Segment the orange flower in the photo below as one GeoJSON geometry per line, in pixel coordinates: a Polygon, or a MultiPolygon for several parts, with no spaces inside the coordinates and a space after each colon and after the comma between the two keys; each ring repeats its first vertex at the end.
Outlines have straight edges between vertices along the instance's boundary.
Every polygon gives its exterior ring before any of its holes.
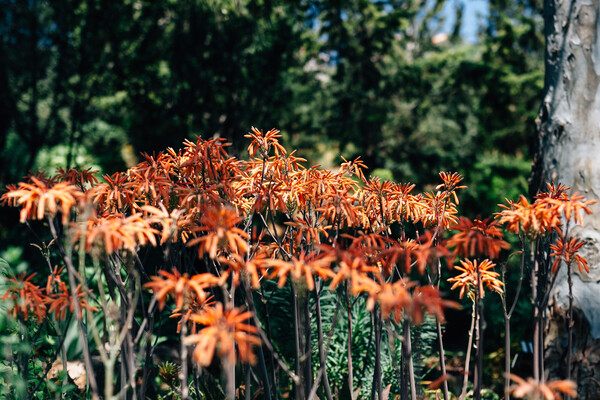
{"type": "Polygon", "coordinates": [[[360,282],[360,278],[369,272],[374,273],[380,271],[376,267],[368,264],[364,253],[361,249],[353,248],[346,250],[335,249],[329,246],[321,245],[319,248],[323,251],[336,255],[338,267],[330,284],[330,289],[334,290],[341,281],[349,281],[351,289],[355,293],[355,282],[360,282]]]}
{"type": "Polygon", "coordinates": [[[74,186],[67,182],[63,182],[52,185],[48,182],[45,182],[32,176],[30,179],[31,183],[20,182],[18,187],[9,187],[9,191],[2,195],[3,202],[14,207],[21,206],[20,218],[20,222],[24,222],[28,219],[43,219],[47,212],[52,217],[60,210],[62,214],[62,221],[64,225],[69,221],[71,207],[75,204],[76,199],[82,193],[74,186]]]}
{"type": "Polygon", "coordinates": [[[204,289],[217,285],[220,279],[209,273],[195,275],[190,278],[188,274],[182,274],[173,267],[172,273],[165,271],[158,271],[158,274],[164,277],[152,276],[152,281],[145,284],[144,287],[154,292],[154,295],[158,302],[160,311],[164,308],[167,295],[171,294],[175,298],[176,306],[175,312],[181,310],[185,304],[190,304],[196,299],[204,300],[208,296],[204,289]]]}
{"type": "Polygon", "coordinates": [[[295,243],[299,244],[303,242],[307,243],[309,245],[320,244],[321,240],[320,233],[326,238],[330,237],[329,236],[327,229],[331,229],[331,225],[322,225],[318,222],[316,226],[312,226],[306,221],[302,219],[299,219],[294,222],[285,222],[284,225],[294,228],[294,239],[295,243]]]}
{"type": "MultiPolygon", "coordinates": [[[[71,294],[64,282],[57,282],[58,286],[58,294],[54,297],[48,298],[47,302],[50,306],[48,312],[50,313],[54,313],[56,318],[63,320],[65,319],[67,309],[72,313],[74,309],[74,304],[72,300],[71,294]]],[[[91,311],[98,311],[98,309],[88,303],[82,290],[79,284],[76,289],[77,300],[79,304],[79,313],[81,314],[83,309],[87,309],[91,311]]]]}
{"type": "Polygon", "coordinates": [[[433,315],[442,323],[444,320],[443,308],[452,308],[459,309],[460,305],[453,301],[442,299],[439,292],[438,288],[432,285],[427,285],[425,286],[420,286],[415,289],[413,293],[413,301],[411,319],[415,324],[419,325],[423,320],[423,310],[425,310],[428,314],[433,315]]]}
{"type": "Polygon", "coordinates": [[[443,183],[437,186],[436,190],[443,188],[446,193],[453,195],[456,204],[458,205],[459,201],[455,192],[458,189],[464,189],[468,186],[458,186],[458,183],[462,181],[463,177],[459,174],[455,172],[452,173],[448,172],[440,172],[439,175],[442,179],[443,183]]]}
{"type": "Polygon", "coordinates": [[[537,199],[542,199],[547,198],[559,200],[567,200],[568,198],[567,191],[571,188],[560,183],[556,184],[546,183],[547,191],[538,193],[535,197],[537,199]]]}
{"type": "Polygon", "coordinates": [[[336,192],[331,195],[324,198],[323,205],[316,210],[322,213],[321,218],[325,220],[332,226],[339,226],[340,228],[357,226],[361,222],[360,217],[361,207],[356,205],[356,199],[352,196],[348,194],[349,189],[347,188],[336,192]]]}
{"type": "Polygon", "coordinates": [[[143,211],[151,215],[147,220],[147,222],[160,224],[162,227],[160,244],[161,245],[170,240],[176,241],[179,232],[184,231],[191,226],[186,215],[186,211],[181,209],[174,209],[173,211],[169,212],[164,205],[160,202],[160,209],[147,205],[142,207],[143,211]]]}
{"type": "Polygon", "coordinates": [[[447,229],[458,222],[456,206],[450,200],[450,193],[445,191],[441,192],[433,193],[425,193],[424,197],[422,201],[424,208],[423,212],[415,222],[421,221],[426,228],[431,227],[438,227],[443,229],[447,229]]]}
{"type": "Polygon", "coordinates": [[[233,278],[233,285],[237,287],[239,284],[239,277],[243,274],[250,278],[250,286],[254,289],[258,289],[260,286],[260,277],[264,276],[263,270],[267,268],[270,260],[266,251],[259,250],[250,260],[246,260],[240,255],[233,253],[229,255],[229,258],[219,257],[218,261],[222,264],[229,266],[221,275],[221,282],[224,282],[230,274],[233,278]]]}
{"type": "Polygon", "coordinates": [[[83,191],[87,183],[92,187],[98,183],[98,179],[93,175],[98,172],[90,168],[83,170],[79,170],[75,168],[68,169],[58,168],[56,178],[61,182],[67,182],[74,185],[78,185],[83,191]]]}
{"type": "Polygon", "coordinates": [[[588,273],[590,272],[587,260],[577,253],[585,243],[577,238],[572,238],[565,243],[563,238],[559,237],[555,244],[550,245],[550,249],[554,252],[550,253],[550,257],[555,257],[552,267],[552,273],[556,273],[561,262],[563,261],[570,265],[573,261],[577,262],[580,273],[582,273],[584,268],[588,273]]]}
{"type": "Polygon", "coordinates": [[[208,206],[204,210],[197,227],[191,230],[198,232],[205,232],[207,233],[189,241],[186,245],[191,246],[196,244],[200,244],[198,250],[200,258],[207,252],[210,258],[216,259],[218,249],[224,249],[237,254],[243,254],[247,252],[248,248],[247,240],[248,234],[236,226],[244,219],[239,216],[235,209],[225,206],[208,206]]]}
{"type": "Polygon", "coordinates": [[[48,297],[43,294],[43,289],[31,282],[31,280],[36,274],[35,272],[26,278],[24,273],[16,277],[7,278],[8,284],[8,288],[4,295],[1,297],[4,302],[9,301],[13,304],[10,312],[15,318],[21,314],[26,321],[30,312],[34,314],[39,323],[46,315],[48,297]]]}
{"type": "Polygon", "coordinates": [[[100,213],[107,212],[125,212],[135,208],[135,195],[128,178],[127,174],[121,172],[117,172],[112,175],[104,175],[103,178],[106,182],[97,185],[89,191],[95,203],[98,205],[100,213]]]}
{"type": "Polygon", "coordinates": [[[596,200],[589,200],[585,201],[583,195],[579,195],[578,193],[574,193],[571,197],[567,197],[566,199],[557,200],[559,203],[558,207],[565,217],[567,221],[570,221],[572,215],[574,220],[576,224],[583,225],[582,215],[582,211],[589,215],[593,213],[589,207],[590,206],[596,203],[596,200]]]}
{"type": "Polygon", "coordinates": [[[422,323],[424,312],[435,316],[442,321],[444,317],[443,312],[444,307],[455,307],[459,306],[455,302],[443,300],[441,297],[437,288],[431,285],[416,287],[416,283],[405,278],[392,283],[386,282],[379,284],[364,275],[356,286],[357,291],[353,291],[354,294],[361,292],[365,292],[369,293],[369,297],[367,301],[367,308],[370,312],[374,309],[375,303],[379,304],[382,318],[387,319],[393,315],[393,320],[398,324],[404,315],[409,316],[412,322],[418,325],[422,323]],[[414,288],[413,293],[409,292],[411,288],[414,288]]]}
{"type": "Polygon", "coordinates": [[[397,264],[402,264],[406,273],[410,273],[413,265],[417,265],[418,271],[422,276],[425,272],[426,266],[435,264],[441,258],[451,256],[446,247],[439,245],[434,245],[433,240],[433,235],[430,230],[419,237],[419,242],[415,241],[411,239],[407,240],[399,241],[388,249],[382,252],[382,259],[386,259],[386,264],[390,266],[397,264]]]}
{"type": "Polygon", "coordinates": [[[361,284],[363,291],[369,292],[369,297],[367,301],[367,309],[371,312],[374,308],[375,303],[379,304],[381,315],[383,319],[388,319],[393,312],[393,318],[396,323],[400,322],[404,311],[412,308],[412,297],[409,289],[415,286],[417,283],[403,279],[393,283],[386,282],[379,284],[373,281],[369,282],[370,278],[364,277],[361,284]]]}
{"type": "Polygon", "coordinates": [[[222,303],[217,303],[215,307],[206,308],[199,314],[192,314],[190,319],[194,322],[204,326],[197,334],[188,335],[185,339],[185,343],[196,345],[192,355],[198,364],[205,367],[210,365],[215,353],[220,357],[224,358],[231,363],[235,363],[235,349],[237,345],[239,361],[255,364],[255,358],[252,348],[261,344],[260,339],[255,335],[258,331],[255,326],[245,323],[253,315],[249,311],[243,312],[238,308],[224,311],[222,303]]]}
{"type": "Polygon", "coordinates": [[[422,195],[413,195],[409,193],[414,189],[415,185],[408,183],[396,184],[392,190],[390,197],[392,213],[393,218],[398,221],[409,221],[411,222],[419,219],[423,214],[426,209],[426,204],[424,204],[422,195]]]}
{"type": "Polygon", "coordinates": [[[317,255],[314,253],[307,255],[303,252],[297,257],[293,256],[290,261],[276,260],[269,260],[268,265],[274,269],[271,274],[271,278],[278,277],[278,287],[283,287],[289,274],[295,283],[300,283],[304,280],[309,291],[314,289],[314,279],[313,274],[319,275],[323,279],[331,278],[335,275],[329,266],[336,259],[328,254],[323,254],[317,255]]]}
{"type": "Polygon", "coordinates": [[[161,153],[155,157],[145,154],[141,154],[146,160],[131,168],[127,172],[129,180],[129,185],[132,189],[135,195],[136,205],[146,204],[147,205],[157,205],[164,201],[168,201],[170,193],[173,187],[169,174],[170,166],[165,157],[164,153],[161,153]]]}
{"type": "Polygon", "coordinates": [[[531,204],[522,194],[517,202],[508,201],[508,206],[500,205],[504,210],[496,215],[500,224],[507,224],[506,229],[511,232],[516,233],[521,232],[530,239],[534,239],[553,230],[560,231],[561,222],[559,205],[557,201],[550,199],[542,199],[531,204]]]}
{"type": "MultiPolygon", "coordinates": [[[[121,249],[125,249],[131,252],[135,251],[138,245],[142,246],[149,243],[156,247],[157,243],[155,235],[159,232],[156,229],[152,228],[148,222],[142,218],[140,212],[127,217],[117,214],[113,214],[105,218],[90,219],[87,223],[87,231],[85,234],[86,251],[89,252],[94,244],[101,240],[104,244],[106,253],[110,254],[121,249]]],[[[75,235],[74,240],[77,241],[81,233],[79,229],[75,229],[75,235]]]]}
{"type": "Polygon", "coordinates": [[[271,129],[265,134],[260,130],[252,126],[251,132],[244,136],[253,140],[247,149],[251,157],[254,157],[258,149],[260,149],[262,157],[268,157],[269,149],[273,147],[277,156],[285,155],[287,152],[284,147],[279,144],[277,138],[281,138],[280,131],[276,129],[271,129]]]}
{"type": "MultiPolygon", "coordinates": [[[[175,309],[170,316],[170,318],[180,318],[177,325],[177,333],[180,333],[181,331],[182,324],[188,324],[191,316],[195,314],[199,314],[205,310],[206,308],[213,307],[216,303],[213,296],[210,295],[202,299],[192,295],[193,299],[189,304],[186,304],[188,310],[179,309],[175,309]]],[[[192,321],[191,332],[196,334],[197,330],[197,323],[192,321]]]]}
{"type": "Polygon", "coordinates": [[[498,222],[489,220],[489,218],[482,221],[478,219],[472,221],[464,217],[460,217],[459,223],[451,227],[451,229],[460,231],[446,241],[445,245],[449,248],[455,248],[453,255],[461,257],[473,257],[477,255],[481,255],[491,259],[494,259],[498,257],[500,250],[510,248],[510,246],[506,241],[502,240],[503,235],[498,226],[498,222]]]}
{"type": "Polygon", "coordinates": [[[372,177],[365,184],[359,197],[363,206],[365,214],[369,223],[369,227],[374,231],[377,231],[387,227],[392,221],[392,205],[389,199],[395,188],[395,184],[389,181],[383,180],[377,177],[372,177]]]}
{"type": "Polygon", "coordinates": [[[340,157],[343,159],[344,163],[342,163],[339,169],[338,173],[342,175],[347,174],[350,176],[356,176],[361,182],[366,182],[366,180],[363,173],[363,169],[368,169],[362,160],[358,157],[351,161],[347,161],[344,157],[340,157]]]}
{"type": "Polygon", "coordinates": [[[542,395],[544,400],[562,400],[562,394],[575,398],[578,397],[575,382],[568,380],[555,380],[544,383],[537,382],[531,377],[526,380],[514,374],[510,374],[510,379],[517,385],[513,385],[508,392],[517,398],[529,397],[537,399],[542,395]]]}
{"type": "Polygon", "coordinates": [[[497,278],[501,275],[491,269],[496,265],[487,259],[478,263],[477,259],[473,261],[470,260],[460,261],[462,266],[454,267],[458,270],[463,272],[459,275],[448,279],[448,282],[454,282],[452,289],[460,287],[460,298],[462,298],[467,289],[469,292],[469,296],[479,287],[478,297],[482,299],[485,295],[483,284],[485,283],[489,289],[503,294],[503,282],[497,278]]]}

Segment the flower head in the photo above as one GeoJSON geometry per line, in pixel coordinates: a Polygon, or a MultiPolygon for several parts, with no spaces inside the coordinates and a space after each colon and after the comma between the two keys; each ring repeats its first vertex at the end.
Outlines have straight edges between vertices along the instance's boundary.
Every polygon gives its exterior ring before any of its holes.
{"type": "Polygon", "coordinates": [[[174,268],[171,273],[162,270],[157,273],[161,276],[152,276],[152,281],[145,284],[144,287],[153,291],[159,305],[159,309],[163,309],[165,304],[167,295],[171,295],[175,298],[176,306],[176,310],[181,310],[185,304],[191,304],[196,299],[206,299],[208,295],[204,290],[208,288],[217,285],[220,279],[209,273],[198,274],[191,277],[187,274],[182,274],[174,268]]]}
{"type": "Polygon", "coordinates": [[[248,234],[236,226],[244,219],[238,215],[236,210],[230,207],[224,206],[207,206],[201,216],[197,227],[192,229],[193,231],[205,233],[200,236],[191,240],[186,244],[189,246],[199,244],[198,252],[201,258],[206,252],[211,259],[216,259],[218,250],[222,249],[239,254],[244,254],[248,249],[247,238],[248,240],[248,234]]]}
{"type": "Polygon", "coordinates": [[[468,291],[470,296],[475,293],[477,297],[481,298],[485,297],[484,284],[486,284],[489,290],[495,291],[499,293],[503,293],[503,282],[498,278],[500,274],[492,270],[496,265],[487,259],[478,263],[477,259],[473,261],[470,260],[460,261],[461,265],[456,267],[457,270],[462,271],[459,275],[448,279],[448,282],[454,283],[451,289],[460,288],[460,298],[464,297],[464,292],[468,291]]]}
{"type": "Polygon", "coordinates": [[[492,259],[496,259],[502,249],[508,249],[510,246],[508,242],[502,240],[503,235],[499,227],[498,221],[490,221],[489,218],[482,221],[478,219],[470,220],[464,217],[460,217],[459,223],[451,227],[451,229],[459,231],[444,243],[450,248],[455,248],[453,255],[461,257],[472,257],[479,255],[492,259]]]}
{"type": "Polygon", "coordinates": [[[293,256],[290,261],[276,260],[270,260],[268,264],[272,267],[271,278],[278,277],[278,285],[280,288],[284,286],[289,275],[295,283],[305,283],[308,290],[313,290],[315,286],[314,281],[314,275],[318,275],[323,279],[333,278],[335,275],[330,266],[335,259],[332,255],[311,253],[309,254],[301,253],[298,257],[293,256]]]}
{"type": "Polygon", "coordinates": [[[540,398],[541,395],[544,400],[561,400],[563,394],[574,398],[577,397],[576,383],[569,380],[552,380],[545,383],[538,382],[532,378],[524,379],[514,374],[510,374],[510,378],[515,384],[510,388],[509,393],[518,398],[530,397],[536,399],[540,398]]]}
{"type": "Polygon", "coordinates": [[[256,327],[245,322],[253,315],[249,312],[243,312],[238,308],[224,311],[222,303],[218,303],[213,307],[207,307],[199,314],[193,314],[190,318],[193,322],[205,326],[198,333],[190,335],[185,338],[185,344],[194,344],[193,358],[200,366],[210,366],[215,353],[231,363],[235,362],[236,346],[239,360],[243,362],[254,363],[255,357],[252,348],[261,344],[260,339],[255,335],[258,331],[256,327]]]}
{"type": "Polygon", "coordinates": [[[573,262],[577,262],[580,273],[582,273],[584,268],[588,273],[590,272],[587,260],[577,253],[585,243],[577,238],[572,238],[565,242],[564,238],[559,237],[555,244],[550,245],[550,249],[553,251],[550,255],[550,257],[555,257],[552,267],[552,273],[556,273],[561,262],[565,262],[567,264],[572,264],[573,262]]]}
{"type": "Polygon", "coordinates": [[[32,176],[29,182],[22,182],[16,187],[9,187],[9,192],[2,194],[2,201],[7,204],[17,207],[21,207],[20,218],[20,222],[24,222],[28,219],[43,219],[46,214],[53,216],[59,211],[61,212],[63,225],[69,221],[71,207],[75,204],[77,197],[82,193],[75,186],[67,182],[62,182],[54,184],[44,181],[32,176]]]}
{"type": "Polygon", "coordinates": [[[1,298],[5,303],[8,299],[12,304],[12,308],[10,311],[14,318],[21,315],[26,321],[31,313],[34,314],[39,323],[46,315],[47,309],[46,305],[48,298],[40,287],[34,284],[31,280],[36,276],[35,272],[27,277],[23,273],[16,277],[7,278],[8,284],[8,289],[1,298]]]}
{"type": "Polygon", "coordinates": [[[464,189],[468,186],[461,186],[457,185],[464,179],[461,175],[456,172],[451,173],[449,172],[440,172],[439,175],[442,179],[443,183],[437,186],[436,189],[437,190],[443,189],[444,192],[452,195],[456,204],[458,205],[459,201],[455,191],[458,189],[464,189]]]}
{"type": "Polygon", "coordinates": [[[282,137],[277,129],[271,129],[266,133],[252,126],[251,132],[245,135],[245,137],[253,139],[247,150],[252,158],[256,155],[257,150],[260,150],[262,156],[267,158],[271,147],[275,149],[275,154],[278,156],[288,154],[284,147],[280,145],[277,139],[282,137]]]}
{"type": "Polygon", "coordinates": [[[526,236],[532,239],[536,238],[552,231],[559,231],[561,226],[559,205],[555,200],[542,199],[531,204],[522,194],[517,202],[508,201],[508,206],[500,205],[504,210],[496,215],[500,224],[506,224],[506,229],[511,232],[516,233],[522,232],[526,236]]]}

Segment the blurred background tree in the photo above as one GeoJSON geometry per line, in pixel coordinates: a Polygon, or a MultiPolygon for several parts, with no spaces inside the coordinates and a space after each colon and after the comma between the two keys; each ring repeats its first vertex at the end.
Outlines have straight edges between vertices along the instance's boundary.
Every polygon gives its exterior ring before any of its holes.
{"type": "MultiPolygon", "coordinates": [[[[543,27],[541,0],[154,0],[53,0],[0,0],[0,149],[0,185],[17,182],[28,171],[41,169],[53,173],[56,167],[94,167],[107,174],[137,163],[139,152],[157,152],[169,147],[179,148],[184,138],[221,136],[233,142],[233,153],[242,154],[248,142],[242,137],[252,126],[282,129],[286,146],[299,149],[301,155],[328,168],[340,158],[362,156],[372,173],[399,181],[415,183],[420,190],[432,189],[440,170],[461,172],[469,188],[461,202],[461,212],[470,217],[489,215],[500,201],[527,193],[537,112],[543,88],[543,27]],[[463,14],[471,1],[483,3],[488,12],[480,17],[475,36],[463,37],[463,14]]],[[[16,215],[2,215],[0,237],[6,245],[14,242],[16,215]]],[[[464,325],[456,315],[457,341],[464,337],[464,325]]]]}
{"type": "Polygon", "coordinates": [[[275,126],[283,131],[288,145],[302,149],[312,161],[330,165],[341,154],[347,157],[362,155],[370,169],[419,185],[433,182],[439,170],[455,170],[464,174],[471,188],[465,212],[471,215],[490,213],[496,202],[525,191],[534,132],[533,122],[543,84],[543,55],[540,0],[490,1],[475,44],[460,37],[464,1],[387,0],[257,1],[139,1],[109,2],[97,0],[18,1],[2,0],[0,12],[0,143],[4,149],[0,158],[0,183],[14,182],[31,169],[94,164],[107,174],[132,163],[140,152],[151,152],[180,145],[181,141],[194,135],[227,137],[238,151],[247,146],[242,137],[252,125],[267,129],[275,126]]]}

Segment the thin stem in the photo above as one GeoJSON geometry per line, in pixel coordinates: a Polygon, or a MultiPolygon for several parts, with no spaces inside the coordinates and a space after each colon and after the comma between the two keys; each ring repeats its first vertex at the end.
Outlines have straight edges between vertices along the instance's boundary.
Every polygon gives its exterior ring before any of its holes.
{"type": "MultiPolygon", "coordinates": [[[[271,400],[271,387],[269,382],[269,378],[267,370],[266,363],[262,346],[258,347],[259,368],[261,376],[263,380],[263,384],[265,395],[266,400],[271,400]]],[[[243,289],[245,290],[246,296],[247,305],[253,316],[255,316],[256,312],[253,295],[250,289],[250,285],[249,278],[246,277],[243,283],[243,289]]],[[[267,314],[267,322],[269,318],[267,314]]],[[[260,325],[256,328],[260,329],[260,325]]],[[[255,327],[258,324],[254,323],[255,327]]],[[[274,364],[273,360],[271,364],[274,364]]],[[[276,390],[273,391],[276,393],[276,390]]]]}
{"type": "Polygon", "coordinates": [[[473,338],[474,334],[475,324],[477,317],[475,309],[475,302],[473,302],[472,311],[471,325],[469,330],[469,334],[467,350],[465,361],[465,368],[463,380],[463,385],[461,393],[459,400],[464,400],[466,396],[470,366],[470,361],[471,353],[473,345],[473,338]]]}
{"type": "Polygon", "coordinates": [[[312,373],[311,340],[311,328],[310,324],[311,318],[310,312],[309,297],[308,292],[303,292],[305,293],[302,297],[301,301],[303,306],[304,328],[304,340],[303,361],[304,365],[305,385],[305,393],[307,394],[311,392],[312,380],[312,373]]]}
{"type": "Polygon", "coordinates": [[[510,400],[510,391],[509,393],[510,385],[511,361],[511,351],[510,346],[511,342],[510,317],[505,312],[504,316],[505,334],[505,384],[504,386],[505,400],[510,400]]]}
{"type": "Polygon", "coordinates": [[[348,384],[350,395],[351,400],[354,400],[353,377],[352,348],[352,338],[353,334],[352,321],[352,306],[350,302],[350,296],[347,283],[345,293],[348,318],[347,358],[348,358],[348,384]]]}
{"type": "Polygon", "coordinates": [[[188,349],[185,340],[187,333],[187,326],[186,322],[181,324],[180,339],[180,361],[181,365],[179,374],[181,395],[182,400],[186,400],[189,396],[188,379],[188,366],[187,362],[188,356],[188,349]]]}
{"type": "Polygon", "coordinates": [[[533,377],[536,382],[539,382],[540,378],[539,361],[539,331],[540,327],[539,320],[539,310],[537,298],[537,286],[538,264],[535,255],[535,245],[534,241],[531,241],[530,246],[530,257],[533,267],[531,271],[532,302],[533,303],[534,319],[533,348],[533,377]]]}
{"type": "MultiPolygon", "coordinates": [[[[436,315],[436,324],[437,334],[439,349],[439,354],[441,373],[443,377],[446,377],[447,375],[445,360],[445,354],[442,329],[440,320],[436,315]]],[[[437,273],[436,286],[439,291],[441,276],[441,262],[438,258],[437,265],[437,273]]],[[[442,385],[444,400],[449,400],[448,384],[446,379],[444,379],[442,385]]]]}
{"type": "Polygon", "coordinates": [[[245,400],[251,400],[252,396],[251,395],[251,369],[250,364],[246,364],[245,385],[244,389],[245,395],[245,400]]]}
{"type": "MultiPolygon", "coordinates": [[[[572,357],[573,335],[573,295],[572,286],[573,288],[571,262],[567,262],[567,272],[569,291],[569,305],[567,325],[568,333],[568,343],[566,361],[567,372],[566,379],[571,380],[572,357]]],[[[568,399],[571,397],[567,396],[566,398],[568,399]]]]}
{"type": "MultiPolygon", "coordinates": [[[[292,282],[292,297],[293,319],[294,334],[295,354],[296,352],[295,365],[296,373],[298,376],[302,376],[301,363],[301,354],[300,337],[298,316],[298,301],[297,292],[292,282]]],[[[299,382],[295,384],[295,392],[296,400],[301,400],[304,398],[303,393],[303,385],[299,382]]]]}
{"type": "MultiPolygon", "coordinates": [[[[326,366],[327,362],[324,346],[323,337],[322,323],[322,319],[320,303],[319,289],[320,283],[320,279],[316,279],[315,301],[316,307],[316,317],[318,340],[318,345],[320,368],[322,369],[323,383],[323,388],[325,393],[325,397],[329,400],[333,400],[329,383],[326,366]]],[[[352,393],[352,388],[350,388],[350,392],[352,393]]],[[[315,382],[315,386],[317,386],[317,382],[315,382]]]]}
{"type": "Polygon", "coordinates": [[[476,369],[474,391],[474,400],[481,400],[481,394],[483,374],[483,344],[484,324],[483,303],[482,298],[483,288],[483,284],[481,280],[481,272],[479,266],[477,269],[477,287],[475,296],[477,320],[477,336],[476,369]]]}
{"type": "Polygon", "coordinates": [[[416,387],[416,381],[415,379],[414,368],[412,350],[410,320],[405,316],[403,329],[404,337],[404,343],[406,347],[407,358],[408,364],[408,374],[410,386],[411,394],[411,400],[417,400],[416,387]]]}
{"type": "Polygon", "coordinates": [[[226,377],[226,391],[227,395],[226,400],[235,400],[235,356],[227,355],[222,358],[226,377]]]}
{"type": "Polygon", "coordinates": [[[379,400],[382,400],[381,391],[381,355],[380,357],[381,349],[381,331],[379,314],[377,308],[375,308],[372,313],[373,317],[373,322],[375,333],[375,359],[374,372],[371,393],[371,399],[374,400],[376,393],[379,400]]]}

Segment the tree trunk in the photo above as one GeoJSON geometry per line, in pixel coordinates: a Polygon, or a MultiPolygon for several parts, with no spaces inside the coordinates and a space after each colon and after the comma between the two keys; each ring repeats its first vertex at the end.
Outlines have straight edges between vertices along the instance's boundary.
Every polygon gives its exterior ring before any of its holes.
{"type": "MultiPolygon", "coordinates": [[[[599,5],[597,0],[544,0],[544,11],[546,47],[544,98],[536,121],[539,135],[539,147],[534,160],[534,170],[531,182],[531,191],[536,192],[544,187],[546,182],[559,182],[571,187],[573,192],[584,194],[587,199],[600,199],[600,37],[599,5]]],[[[600,211],[596,205],[594,214],[584,218],[584,225],[573,230],[573,234],[587,242],[582,250],[590,265],[590,273],[579,273],[578,268],[574,268],[573,285],[575,313],[572,377],[577,381],[580,399],[594,399],[600,391],[600,275],[600,211]]],[[[568,286],[565,266],[559,271],[551,302],[545,352],[547,373],[552,377],[565,378],[566,374],[565,366],[567,335],[568,286]]]]}

